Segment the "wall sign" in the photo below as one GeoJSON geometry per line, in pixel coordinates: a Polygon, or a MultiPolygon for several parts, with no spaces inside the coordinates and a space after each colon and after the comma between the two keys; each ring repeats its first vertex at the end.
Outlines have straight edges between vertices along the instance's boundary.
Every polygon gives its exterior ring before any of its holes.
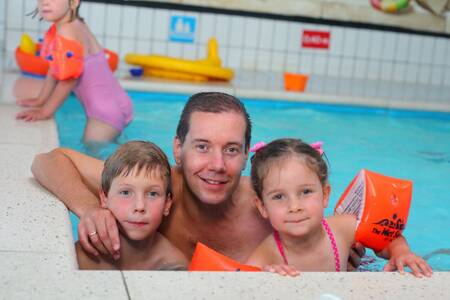
{"type": "Polygon", "coordinates": [[[308,30],[304,30],[302,36],[302,48],[328,49],[329,49],[330,41],[330,32],[326,31],[308,30]]]}
{"type": "Polygon", "coordinates": [[[170,25],[169,36],[169,40],[171,41],[187,43],[193,43],[194,41],[196,26],[196,18],[188,16],[171,16],[170,25]]]}

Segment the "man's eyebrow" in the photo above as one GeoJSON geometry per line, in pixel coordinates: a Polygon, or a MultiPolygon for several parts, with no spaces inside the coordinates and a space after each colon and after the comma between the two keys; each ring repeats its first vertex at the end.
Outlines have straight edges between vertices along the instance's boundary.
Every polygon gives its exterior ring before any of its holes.
{"type": "Polygon", "coordinates": [[[194,139],[193,138],[192,142],[204,142],[209,143],[210,141],[206,139],[198,138],[194,139]]]}

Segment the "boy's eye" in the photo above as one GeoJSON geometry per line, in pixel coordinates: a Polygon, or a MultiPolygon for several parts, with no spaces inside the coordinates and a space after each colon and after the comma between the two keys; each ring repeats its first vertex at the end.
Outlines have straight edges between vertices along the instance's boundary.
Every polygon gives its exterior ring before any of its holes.
{"type": "Polygon", "coordinates": [[[123,190],[119,192],[119,194],[124,196],[128,196],[132,193],[128,190],[123,190]]]}
{"type": "Polygon", "coordinates": [[[158,197],[159,195],[159,193],[155,191],[150,191],[152,192],[148,192],[148,196],[154,198],[154,197],[158,197]]]}
{"type": "Polygon", "coordinates": [[[283,199],[283,195],[281,194],[276,194],[272,196],[272,199],[275,200],[282,200],[283,199]]]}

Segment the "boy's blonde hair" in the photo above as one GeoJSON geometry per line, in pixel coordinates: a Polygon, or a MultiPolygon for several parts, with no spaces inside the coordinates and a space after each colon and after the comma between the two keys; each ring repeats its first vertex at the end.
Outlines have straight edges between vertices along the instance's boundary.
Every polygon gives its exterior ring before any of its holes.
{"type": "Polygon", "coordinates": [[[107,196],[110,189],[113,179],[119,176],[127,176],[136,169],[138,175],[141,171],[145,171],[147,176],[156,174],[162,177],[166,184],[166,194],[171,195],[171,169],[167,157],[159,147],[153,143],[145,141],[131,141],[122,145],[106,160],[102,174],[101,185],[102,190],[107,196]]]}

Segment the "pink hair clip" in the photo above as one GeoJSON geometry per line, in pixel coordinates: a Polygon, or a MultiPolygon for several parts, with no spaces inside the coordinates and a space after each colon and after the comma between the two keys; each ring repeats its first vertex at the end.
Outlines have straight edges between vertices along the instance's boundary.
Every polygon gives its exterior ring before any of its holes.
{"type": "Polygon", "coordinates": [[[322,149],[323,141],[316,141],[318,142],[311,143],[310,146],[314,149],[318,151],[321,156],[324,152],[323,147],[322,149]]]}
{"type": "Polygon", "coordinates": [[[249,151],[255,153],[265,147],[267,145],[264,142],[260,141],[253,145],[254,146],[250,148],[249,151]]]}

